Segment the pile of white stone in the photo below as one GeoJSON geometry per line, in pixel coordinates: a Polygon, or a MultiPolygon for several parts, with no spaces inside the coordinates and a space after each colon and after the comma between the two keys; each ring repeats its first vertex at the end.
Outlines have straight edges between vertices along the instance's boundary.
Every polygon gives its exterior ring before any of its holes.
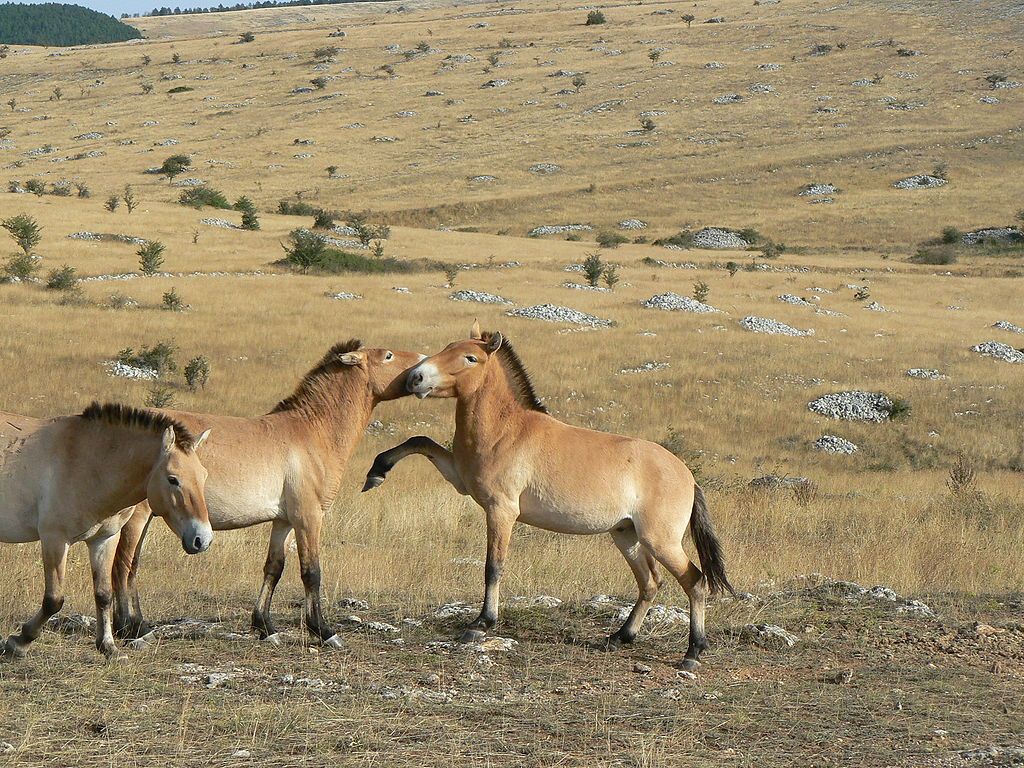
{"type": "Polygon", "coordinates": [[[838,189],[833,185],[829,183],[813,183],[806,186],[799,192],[799,196],[813,197],[831,195],[837,193],[838,189]]]}
{"type": "Polygon", "coordinates": [[[592,327],[609,327],[613,325],[612,321],[600,318],[578,310],[546,303],[538,305],[511,310],[505,314],[514,317],[542,320],[548,322],[566,323],[592,327]]]}
{"type": "Polygon", "coordinates": [[[550,163],[537,163],[529,167],[529,172],[537,174],[550,174],[559,172],[561,170],[560,166],[550,163]]]}
{"type": "Polygon", "coordinates": [[[940,380],[948,378],[936,369],[912,368],[906,371],[905,375],[909,377],[928,380],[940,380]]]}
{"type": "Polygon", "coordinates": [[[229,221],[217,218],[204,218],[199,221],[205,225],[228,229],[240,229],[241,227],[229,221]]]}
{"type": "Polygon", "coordinates": [[[570,281],[565,281],[562,285],[563,288],[585,291],[598,292],[610,292],[609,288],[596,285],[582,284],[570,281]]]}
{"type": "Polygon", "coordinates": [[[505,298],[498,295],[488,293],[469,290],[459,290],[449,295],[449,299],[456,301],[473,302],[489,304],[512,304],[512,302],[505,298]]]}
{"type": "Polygon", "coordinates": [[[777,297],[779,301],[796,306],[800,306],[811,307],[815,306],[813,303],[801,297],[790,294],[783,294],[777,297]]]}
{"type": "Polygon", "coordinates": [[[888,420],[893,409],[893,401],[885,394],[854,390],[825,395],[808,403],[809,410],[820,415],[839,420],[868,421],[878,423],[888,420]]]}
{"type": "Polygon", "coordinates": [[[342,291],[337,292],[329,292],[325,295],[329,298],[336,300],[359,300],[363,298],[363,296],[358,294],[342,291]]]}
{"type": "Polygon", "coordinates": [[[1000,320],[994,323],[992,327],[1003,330],[1020,334],[1024,334],[1024,329],[1008,321],[1000,320]]]}
{"type": "Polygon", "coordinates": [[[120,234],[93,233],[86,231],[72,233],[67,236],[71,239],[91,241],[111,241],[124,243],[128,244],[143,245],[147,242],[144,238],[120,234]]]}
{"type": "Polygon", "coordinates": [[[619,374],[634,374],[651,372],[668,368],[670,363],[662,361],[647,361],[637,366],[621,369],[619,374]]]}
{"type": "Polygon", "coordinates": [[[618,228],[625,230],[640,230],[644,229],[648,226],[647,223],[642,220],[633,218],[618,222],[618,228]]]}
{"type": "Polygon", "coordinates": [[[680,311],[705,314],[720,312],[716,308],[693,298],[679,295],[673,292],[659,293],[642,302],[642,307],[670,311],[680,311]]]}
{"type": "Polygon", "coordinates": [[[720,104],[718,105],[741,103],[743,100],[743,96],[739,94],[727,94],[716,97],[712,100],[714,104],[720,104]]]}
{"type": "Polygon", "coordinates": [[[593,229],[591,225],[583,224],[566,224],[564,225],[544,225],[536,227],[528,233],[528,237],[534,237],[546,235],[561,234],[573,232],[590,231],[593,229]]]}
{"type": "Polygon", "coordinates": [[[136,380],[154,380],[159,378],[159,373],[154,369],[134,366],[118,361],[107,361],[102,364],[107,369],[108,375],[113,377],[126,378],[136,380]]]}
{"type": "Polygon", "coordinates": [[[507,86],[511,81],[504,79],[493,79],[488,81],[481,85],[481,88],[497,88],[507,86]]]}
{"type": "Polygon", "coordinates": [[[747,316],[739,321],[740,326],[749,331],[759,333],[774,335],[782,335],[798,337],[804,337],[814,335],[814,329],[800,330],[773,319],[754,316],[747,316]]]}
{"type": "Polygon", "coordinates": [[[906,190],[917,189],[926,189],[939,187],[947,184],[947,180],[935,176],[922,174],[908,177],[894,182],[893,187],[906,190]]]}
{"type": "Polygon", "coordinates": [[[1024,353],[1006,344],[995,341],[987,341],[971,347],[971,350],[977,353],[988,356],[1010,363],[1024,363],[1024,353]]]}
{"type": "Polygon", "coordinates": [[[851,455],[855,453],[859,450],[858,446],[850,441],[834,435],[823,435],[813,443],[814,448],[820,451],[828,453],[837,454],[851,455]]]}
{"type": "Polygon", "coordinates": [[[703,249],[743,249],[748,248],[750,244],[733,231],[712,227],[707,227],[700,230],[693,235],[691,241],[692,247],[703,249]]]}
{"type": "Polygon", "coordinates": [[[962,243],[966,245],[977,245],[989,240],[993,240],[1008,243],[1020,242],[1024,241],[1024,233],[1014,227],[1003,227],[999,228],[985,228],[965,233],[962,237],[962,243]]]}

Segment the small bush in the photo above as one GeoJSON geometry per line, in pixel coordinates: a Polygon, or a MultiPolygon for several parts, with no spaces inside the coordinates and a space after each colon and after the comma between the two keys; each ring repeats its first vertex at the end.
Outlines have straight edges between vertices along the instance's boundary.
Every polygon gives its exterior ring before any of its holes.
{"type": "Polygon", "coordinates": [[[45,183],[40,179],[28,179],[25,184],[25,189],[30,192],[40,197],[44,195],[46,191],[45,183]]]}
{"type": "Polygon", "coordinates": [[[171,408],[174,404],[174,392],[172,388],[164,384],[154,383],[149,387],[145,404],[149,408],[171,408]]]}
{"type": "Polygon", "coordinates": [[[653,132],[656,128],[656,123],[652,118],[648,117],[644,117],[640,119],[640,124],[643,131],[649,132],[653,132]]]}
{"type": "Polygon", "coordinates": [[[910,258],[911,262],[919,264],[934,265],[948,265],[956,263],[957,257],[954,248],[947,246],[934,248],[920,248],[915,255],[910,258]]]}
{"type": "Polygon", "coordinates": [[[906,399],[893,397],[891,407],[888,416],[889,420],[896,421],[910,417],[912,409],[911,404],[906,399]]]}
{"type": "Polygon", "coordinates": [[[316,212],[313,227],[315,229],[323,229],[330,230],[335,226],[337,214],[338,213],[324,209],[318,209],[316,212]]]}
{"type": "Polygon", "coordinates": [[[327,87],[328,81],[326,77],[322,76],[318,76],[310,80],[310,82],[316,90],[321,90],[327,87]]]}
{"type": "Polygon", "coordinates": [[[184,369],[184,375],[187,386],[191,391],[195,391],[200,388],[205,388],[210,375],[210,366],[208,360],[203,356],[198,356],[189,360],[184,369]]]}
{"type": "Polygon", "coordinates": [[[163,255],[165,251],[165,247],[160,241],[147,241],[136,252],[139,257],[140,272],[145,275],[151,276],[157,273],[160,269],[164,262],[163,255]]]}
{"type": "Polygon", "coordinates": [[[247,31],[240,34],[239,37],[238,43],[250,43],[254,41],[256,37],[254,33],[250,31],[247,31]]]}
{"type": "Polygon", "coordinates": [[[566,241],[573,242],[578,242],[582,240],[582,237],[577,233],[571,233],[566,236],[566,241]]]}
{"type": "Polygon", "coordinates": [[[694,284],[693,289],[693,298],[698,301],[704,303],[708,299],[710,292],[710,287],[705,281],[701,281],[694,284]]]}
{"type": "Polygon", "coordinates": [[[941,241],[944,244],[957,244],[961,242],[963,234],[959,229],[953,226],[947,226],[942,230],[941,241]]]}
{"type": "Polygon", "coordinates": [[[180,204],[200,209],[205,206],[226,210],[231,210],[232,206],[222,192],[205,185],[191,187],[182,191],[179,197],[180,204]]]}
{"type": "Polygon", "coordinates": [[[120,310],[138,307],[138,302],[131,297],[125,294],[116,291],[109,296],[104,306],[109,309],[120,310]]]}
{"type": "Polygon", "coordinates": [[[87,198],[91,197],[91,192],[89,188],[85,183],[81,182],[76,182],[75,186],[78,198],[87,198]]]}
{"type": "Polygon", "coordinates": [[[688,248],[692,247],[693,233],[687,230],[683,230],[675,235],[665,238],[660,238],[653,241],[654,246],[674,246],[682,248],[688,248]]]}
{"type": "Polygon", "coordinates": [[[252,231],[259,230],[260,226],[258,216],[255,205],[249,198],[243,195],[234,204],[234,209],[242,212],[242,218],[241,225],[243,229],[252,231]]]}
{"type": "Polygon", "coordinates": [[[605,269],[602,278],[605,285],[609,290],[613,290],[620,280],[618,273],[618,266],[614,264],[609,264],[605,269]]]}
{"type": "Polygon", "coordinates": [[[129,215],[138,207],[138,201],[131,186],[130,185],[126,185],[122,193],[121,198],[129,215]]]}
{"type": "Polygon", "coordinates": [[[119,351],[117,355],[117,361],[128,366],[153,370],[160,375],[176,372],[178,368],[175,356],[177,349],[173,343],[161,341],[152,347],[143,347],[137,352],[132,348],[126,348],[119,351]]]}
{"type": "Polygon", "coordinates": [[[282,215],[309,216],[316,216],[319,209],[312,205],[301,201],[295,202],[290,202],[286,200],[280,200],[277,212],[282,215]]]}
{"type": "Polygon", "coordinates": [[[606,23],[606,18],[600,10],[591,10],[586,17],[585,25],[588,26],[604,24],[606,23]]]}
{"type": "Polygon", "coordinates": [[[597,239],[598,246],[602,248],[617,248],[622,244],[628,242],[628,238],[619,233],[606,231],[598,234],[597,239]]]}
{"type": "Polygon", "coordinates": [[[311,268],[321,266],[327,253],[327,246],[323,236],[304,229],[297,229],[289,232],[289,243],[282,246],[286,253],[285,260],[288,265],[305,273],[311,268]]]}
{"type": "Polygon", "coordinates": [[[339,47],[331,46],[317,47],[313,52],[313,57],[316,62],[322,63],[331,61],[340,51],[339,47]]]}
{"type": "Polygon", "coordinates": [[[457,265],[449,264],[441,267],[446,279],[446,284],[448,288],[453,288],[460,270],[457,265]]]}
{"type": "Polygon", "coordinates": [[[188,307],[173,286],[169,291],[165,292],[162,296],[161,308],[168,311],[182,312],[188,307]]]}
{"type": "Polygon", "coordinates": [[[973,490],[976,480],[976,471],[965,453],[960,451],[956,461],[950,469],[947,481],[947,487],[954,496],[962,496],[973,490]]]}
{"type": "Polygon", "coordinates": [[[47,289],[59,291],[70,291],[75,290],[78,286],[78,280],[75,268],[65,264],[61,268],[52,270],[48,274],[46,282],[47,289]]]}
{"type": "Polygon", "coordinates": [[[175,154],[165,159],[160,167],[160,173],[168,178],[169,182],[190,168],[192,164],[191,158],[183,154],[175,154]]]}
{"type": "Polygon", "coordinates": [[[104,203],[104,208],[108,211],[112,213],[116,211],[120,204],[120,197],[117,195],[110,195],[104,203]]]}
{"type": "Polygon", "coordinates": [[[860,301],[867,301],[870,297],[870,290],[866,287],[861,287],[856,290],[854,296],[855,300],[860,301]]]}
{"type": "Polygon", "coordinates": [[[587,280],[589,285],[596,288],[604,271],[605,266],[599,254],[595,253],[587,254],[587,256],[583,263],[583,273],[587,280]]]}
{"type": "Polygon", "coordinates": [[[194,90],[192,87],[185,85],[181,85],[179,86],[175,86],[168,90],[168,94],[175,94],[187,92],[190,92],[194,90]]]}
{"type": "Polygon", "coordinates": [[[41,228],[35,220],[27,214],[19,214],[0,221],[0,227],[7,231],[10,236],[26,255],[31,253],[41,241],[41,228]]]}
{"type": "Polygon", "coordinates": [[[51,195],[62,197],[67,197],[71,196],[71,184],[66,181],[58,181],[51,184],[51,195]]]}
{"type": "Polygon", "coordinates": [[[733,277],[737,274],[741,267],[737,262],[731,260],[726,263],[725,267],[731,277],[733,277]]]}
{"type": "Polygon", "coordinates": [[[41,259],[31,254],[24,253],[20,253],[11,256],[5,263],[3,269],[3,274],[5,278],[9,280],[14,279],[22,281],[32,278],[39,269],[41,259]]]}

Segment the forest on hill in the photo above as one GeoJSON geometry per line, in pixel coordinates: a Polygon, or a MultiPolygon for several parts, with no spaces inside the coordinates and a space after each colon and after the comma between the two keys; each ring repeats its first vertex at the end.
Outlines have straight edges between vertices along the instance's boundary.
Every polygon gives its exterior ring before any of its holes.
{"type": "Polygon", "coordinates": [[[86,44],[117,42],[142,38],[141,33],[136,29],[108,15],[78,5],[51,3],[33,5],[17,3],[0,3],[0,44],[36,45],[43,46],[70,46],[86,44]]]}

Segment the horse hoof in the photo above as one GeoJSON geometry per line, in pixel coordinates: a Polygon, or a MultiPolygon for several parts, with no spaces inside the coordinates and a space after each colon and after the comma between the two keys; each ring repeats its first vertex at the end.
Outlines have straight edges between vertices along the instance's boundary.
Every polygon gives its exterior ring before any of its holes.
{"type": "Polygon", "coordinates": [[[345,644],[336,633],[322,643],[324,647],[339,650],[345,650],[345,644]]]}
{"type": "Polygon", "coordinates": [[[279,646],[283,643],[279,633],[275,632],[262,638],[262,642],[272,645],[279,646]]]}
{"type": "Polygon", "coordinates": [[[14,640],[8,639],[0,649],[0,660],[6,661],[10,661],[23,659],[26,655],[26,649],[14,640]]]}
{"type": "Polygon", "coordinates": [[[476,629],[466,629],[459,639],[459,642],[463,644],[471,644],[480,642],[486,638],[486,633],[484,630],[476,629]]]}
{"type": "Polygon", "coordinates": [[[680,670],[684,672],[695,673],[700,668],[701,664],[697,659],[685,658],[680,666],[680,670]]]}
{"type": "Polygon", "coordinates": [[[612,635],[606,639],[605,646],[605,650],[610,651],[616,651],[620,649],[623,645],[623,641],[619,637],[612,635]]]}
{"type": "Polygon", "coordinates": [[[385,478],[381,476],[367,476],[361,492],[366,492],[380,486],[385,480],[385,478]]]}

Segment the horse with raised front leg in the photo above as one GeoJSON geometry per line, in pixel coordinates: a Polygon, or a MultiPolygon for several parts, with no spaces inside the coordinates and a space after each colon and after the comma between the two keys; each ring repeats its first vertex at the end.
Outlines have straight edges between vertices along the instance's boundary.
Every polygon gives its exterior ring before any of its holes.
{"type": "Polygon", "coordinates": [[[208,430],[196,438],[180,423],[169,417],[120,405],[92,403],[81,415],[44,420],[0,412],[0,541],[16,544],[40,540],[45,584],[42,608],[0,647],[0,658],[20,658],[41,632],[47,620],[61,609],[66,558],[70,545],[84,540],[89,548],[97,616],[97,647],[108,659],[119,656],[112,632],[111,569],[120,531],[130,517],[132,507],[148,497],[155,515],[163,517],[190,555],[207,550],[213,538],[203,491],[207,474],[195,451],[208,438],[208,430]]]}
{"type": "Polygon", "coordinates": [[[409,371],[406,388],[419,397],[456,397],[456,427],[452,451],[421,435],[377,456],[367,476],[364,492],[381,484],[397,462],[411,454],[423,454],[460,493],[471,496],[485,510],[487,527],[484,603],[480,615],[461,636],[464,643],[481,640],[497,621],[499,583],[514,524],[520,522],[553,531],[574,534],[609,533],[636,577],[639,596],[626,622],[607,641],[612,648],[634,641],[661,583],[656,569],[659,562],[679,581],[690,601],[689,646],[681,667],[694,671],[707,644],[704,629],[706,595],[732,589],[726,575],[721,546],[714,533],[705,498],[686,465],[663,447],[645,440],[574,427],[553,418],[536,395],[524,366],[501,333],[481,334],[476,324],[468,340],[453,343],[409,371]],[[701,564],[691,562],[681,543],[689,529],[701,564]]]}

